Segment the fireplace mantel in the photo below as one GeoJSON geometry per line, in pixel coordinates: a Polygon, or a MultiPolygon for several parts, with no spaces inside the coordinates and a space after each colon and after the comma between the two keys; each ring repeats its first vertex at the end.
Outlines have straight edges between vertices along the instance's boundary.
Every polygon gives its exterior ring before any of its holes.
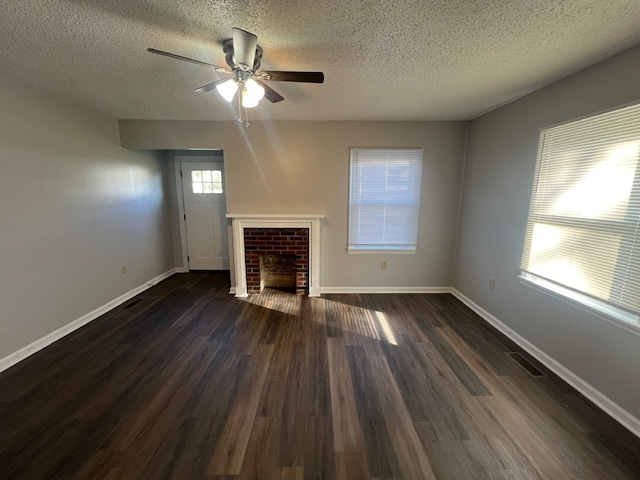
{"type": "Polygon", "coordinates": [[[234,252],[234,269],[236,282],[235,297],[247,297],[246,266],[244,238],[244,228],[309,228],[309,273],[308,296],[313,297],[320,297],[320,287],[319,283],[320,273],[320,221],[324,218],[324,214],[226,214],[227,218],[232,218],[232,232],[234,252]]]}

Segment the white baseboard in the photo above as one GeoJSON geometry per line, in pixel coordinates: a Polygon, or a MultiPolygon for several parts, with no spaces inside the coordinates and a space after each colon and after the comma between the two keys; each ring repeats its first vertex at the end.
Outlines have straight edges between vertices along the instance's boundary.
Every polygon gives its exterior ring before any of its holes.
{"type": "Polygon", "coordinates": [[[229,293],[229,294],[234,295],[236,294],[236,287],[231,287],[229,293]]]}
{"type": "Polygon", "coordinates": [[[320,294],[393,294],[416,293],[451,293],[452,291],[451,287],[320,287],[320,294]]]}
{"type": "Polygon", "coordinates": [[[174,267],[174,272],[177,273],[188,273],[189,271],[190,270],[184,267],[176,267],[175,269],[174,267]]]}
{"type": "Polygon", "coordinates": [[[174,268],[152,279],[94,310],[71,322],[1,359],[0,360],[0,372],[5,370],[70,333],[87,324],[116,307],[174,274],[178,270],[174,268]]]}
{"type": "Polygon", "coordinates": [[[563,365],[540,349],[460,292],[454,288],[450,292],[490,324],[521,347],[563,380],[578,391],[606,413],[617,421],[635,435],[640,437],[640,420],[621,407],[605,395],[568,369],[563,365]]]}

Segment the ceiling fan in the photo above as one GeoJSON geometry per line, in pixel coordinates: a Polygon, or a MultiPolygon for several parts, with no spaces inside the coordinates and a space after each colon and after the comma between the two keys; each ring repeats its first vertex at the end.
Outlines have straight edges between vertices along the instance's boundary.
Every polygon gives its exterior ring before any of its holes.
{"type": "Polygon", "coordinates": [[[317,83],[324,83],[324,76],[323,72],[269,71],[259,70],[263,53],[263,49],[257,44],[257,36],[251,33],[238,28],[233,28],[233,36],[222,43],[226,61],[230,68],[223,67],[171,53],[151,48],[146,49],[150,52],[180,60],[214,68],[218,72],[233,77],[220,79],[195,89],[199,92],[208,92],[215,89],[230,103],[238,91],[238,104],[245,108],[252,108],[258,105],[259,101],[265,96],[272,104],[285,100],[282,96],[266,84],[265,81],[279,81],[317,83]]]}

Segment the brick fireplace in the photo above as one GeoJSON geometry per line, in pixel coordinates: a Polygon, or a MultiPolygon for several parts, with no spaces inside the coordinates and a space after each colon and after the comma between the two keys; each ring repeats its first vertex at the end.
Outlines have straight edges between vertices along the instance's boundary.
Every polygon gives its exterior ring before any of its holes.
{"type": "MultiPolygon", "coordinates": [[[[232,226],[235,284],[230,293],[235,293],[235,297],[244,297],[261,292],[260,258],[268,256],[281,257],[285,264],[287,258],[295,257],[295,287],[298,294],[308,293],[309,296],[320,296],[319,278],[320,256],[320,222],[324,215],[227,214],[227,217],[232,219],[232,226]]],[[[275,259],[271,258],[266,263],[273,263],[275,259]]],[[[263,285],[265,281],[264,274],[262,279],[263,285]]]]}
{"type": "MultiPolygon", "coordinates": [[[[287,259],[293,257],[293,271],[295,290],[297,294],[302,295],[306,294],[308,289],[309,251],[309,228],[244,228],[245,260],[245,272],[247,288],[247,293],[251,294],[260,293],[266,276],[284,275],[283,266],[289,263],[287,259]]],[[[269,286],[281,286],[279,285],[265,285],[269,286]]]]}

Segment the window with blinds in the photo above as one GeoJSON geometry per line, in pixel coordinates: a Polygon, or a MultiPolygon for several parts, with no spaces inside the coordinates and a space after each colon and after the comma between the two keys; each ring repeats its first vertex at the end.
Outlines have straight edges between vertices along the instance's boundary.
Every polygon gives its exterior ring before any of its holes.
{"type": "Polygon", "coordinates": [[[423,156],[423,149],[351,149],[349,206],[348,251],[352,253],[371,253],[378,251],[404,253],[416,252],[423,156]]]}
{"type": "Polygon", "coordinates": [[[640,310],[640,104],[542,130],[540,137],[539,148],[521,268],[523,277],[612,316],[637,323],[640,310]]]}

